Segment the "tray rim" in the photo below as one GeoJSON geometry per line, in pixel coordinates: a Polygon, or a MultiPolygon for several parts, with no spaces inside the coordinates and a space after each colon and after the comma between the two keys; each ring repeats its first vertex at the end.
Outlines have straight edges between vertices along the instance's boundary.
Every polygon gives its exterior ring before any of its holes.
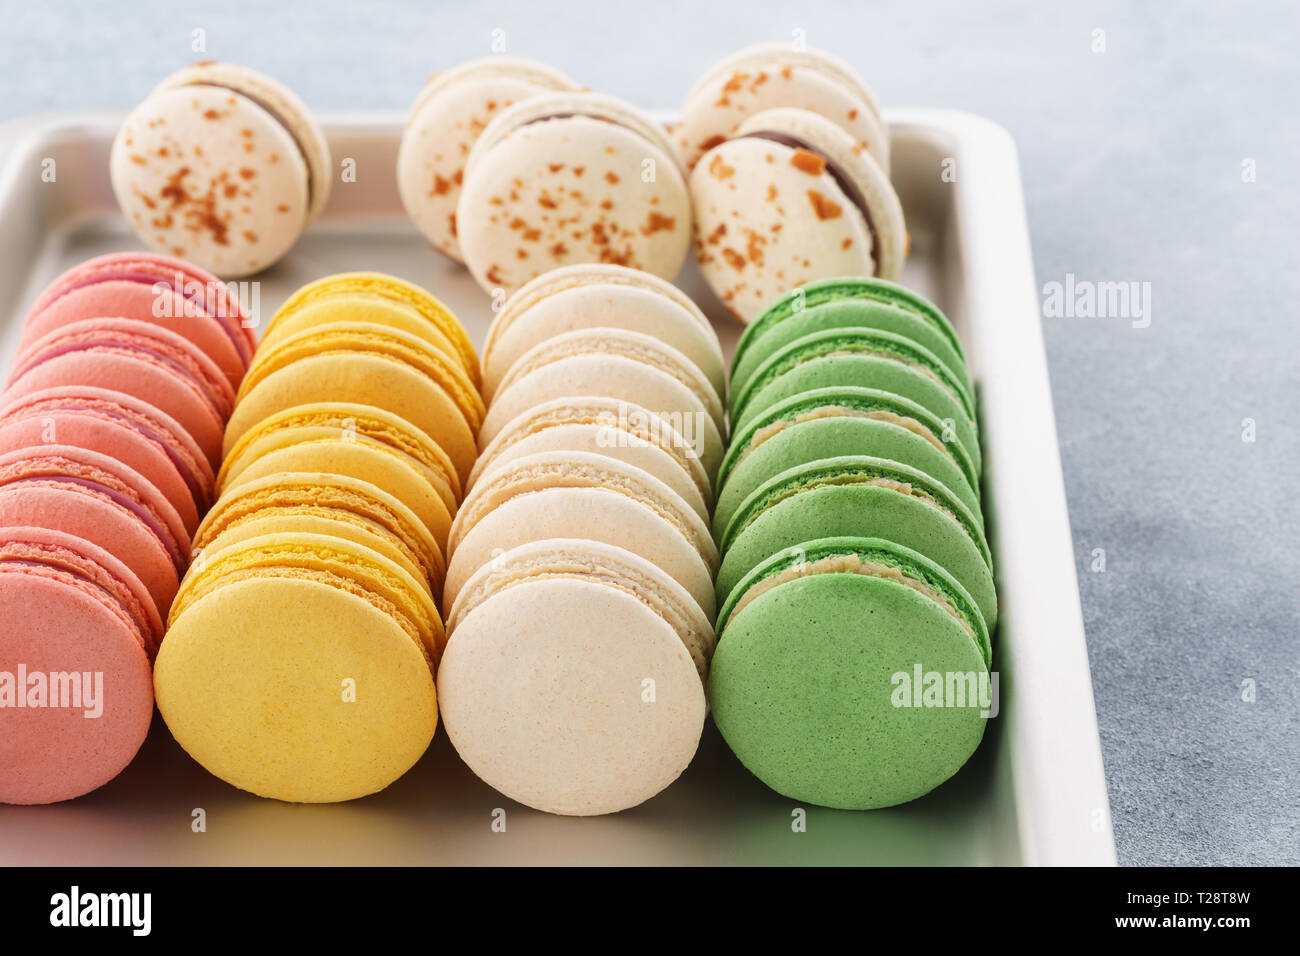
{"type": "MultiPolygon", "coordinates": [[[[951,138],[961,172],[955,202],[972,315],[1006,316],[981,329],[971,344],[983,369],[1008,364],[1009,373],[983,377],[978,385],[984,421],[1014,415],[1015,427],[985,428],[986,456],[999,490],[994,497],[1028,498],[1037,505],[1000,514],[992,526],[1004,622],[1014,619],[1015,627],[999,626],[1000,651],[1016,659],[1015,706],[1004,716],[1021,855],[1026,865],[1116,865],[1116,856],[1060,456],[1017,151],[1009,131],[989,119],[964,111],[924,108],[886,109],[890,129],[928,130],[951,138]],[[1034,556],[1033,587],[1006,585],[1006,569],[1029,542],[1034,556]],[[1025,632],[1052,634],[1051,640],[1026,641],[1025,632]],[[1014,363],[1000,356],[1015,353],[1014,363]]],[[[95,136],[114,131],[126,114],[123,110],[70,110],[23,116],[0,123],[0,213],[8,206],[16,165],[43,141],[84,128],[95,136]]],[[[405,120],[405,110],[353,110],[317,112],[327,137],[399,132],[405,120]]],[[[657,119],[671,120],[672,110],[650,110],[657,119]]]]}

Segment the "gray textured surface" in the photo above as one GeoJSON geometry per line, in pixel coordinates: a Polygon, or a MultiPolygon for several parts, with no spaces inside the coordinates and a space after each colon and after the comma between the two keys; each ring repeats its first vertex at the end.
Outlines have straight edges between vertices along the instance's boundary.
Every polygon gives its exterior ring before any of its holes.
{"type": "Polygon", "coordinates": [[[1142,330],[1120,319],[1044,319],[1117,846],[1121,863],[1300,863],[1300,551],[1296,549],[1300,397],[1295,326],[1300,277],[1295,239],[1300,195],[1292,165],[1300,150],[1300,37],[1292,4],[905,3],[783,3],[580,0],[467,4],[348,2],[79,4],[0,2],[0,119],[50,110],[132,106],[162,75],[192,59],[192,30],[206,30],[206,57],[245,62],[283,78],[318,108],[404,108],[433,68],[489,52],[494,30],[502,30],[508,53],[544,59],[598,89],[650,106],[675,106],[697,74],[720,56],[752,41],[789,39],[794,30],[853,63],[887,104],[954,107],[981,113],[1007,126],[1019,142],[1039,280],[1150,281],[1152,324],[1142,330]],[[1243,160],[1254,160],[1258,181],[1243,183],[1243,160]],[[1256,441],[1243,441],[1243,419],[1255,421],[1256,441]],[[1106,52],[1092,52],[1096,29],[1105,30],[1106,52]],[[1093,571],[1095,549],[1105,550],[1105,572],[1093,571]],[[1242,700],[1245,681],[1255,682],[1255,700],[1242,700]]]}

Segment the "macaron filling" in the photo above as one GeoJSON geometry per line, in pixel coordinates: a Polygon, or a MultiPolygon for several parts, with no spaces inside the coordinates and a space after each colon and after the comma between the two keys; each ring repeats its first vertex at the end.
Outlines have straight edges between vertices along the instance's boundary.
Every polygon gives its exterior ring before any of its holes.
{"type": "Polygon", "coordinates": [[[870,254],[874,272],[880,272],[879,241],[871,211],[863,193],[847,174],[832,158],[812,144],[805,140],[787,133],[769,130],[757,130],[742,134],[736,138],[765,140],[796,150],[796,158],[800,158],[805,171],[818,169],[829,175],[854,208],[863,216],[871,242],[870,254]],[[801,158],[797,156],[799,152],[811,155],[801,158]]]}

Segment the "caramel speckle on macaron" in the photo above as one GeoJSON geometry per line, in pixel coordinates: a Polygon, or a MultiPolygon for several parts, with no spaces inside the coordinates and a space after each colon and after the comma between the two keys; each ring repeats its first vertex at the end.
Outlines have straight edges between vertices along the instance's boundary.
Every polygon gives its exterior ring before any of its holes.
{"type": "Polygon", "coordinates": [[[826,167],[826,159],[818,154],[802,148],[796,148],[790,160],[790,165],[802,172],[813,176],[821,175],[826,167]]]}
{"type": "Polygon", "coordinates": [[[816,190],[808,190],[808,197],[819,220],[837,219],[843,211],[840,205],[816,190]]]}

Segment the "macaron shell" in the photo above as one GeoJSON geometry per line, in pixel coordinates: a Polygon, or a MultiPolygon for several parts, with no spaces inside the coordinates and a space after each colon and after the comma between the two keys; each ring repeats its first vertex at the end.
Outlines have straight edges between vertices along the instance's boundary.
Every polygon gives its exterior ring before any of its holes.
{"type": "Polygon", "coordinates": [[[467,615],[450,640],[438,678],[444,725],[457,751],[476,774],[505,795],[534,808],[554,813],[584,815],[613,812],[640,804],[668,786],[688,766],[698,746],[707,706],[697,670],[679,636],[651,610],[624,592],[581,581],[544,581],[518,585],[492,598],[467,615]],[[647,681],[653,681],[654,705],[648,707],[644,697],[647,681]]]}
{"type": "Polygon", "coordinates": [[[893,460],[916,469],[941,483],[962,501],[982,524],[980,500],[953,459],[913,432],[892,423],[867,418],[829,417],[815,419],[788,426],[765,440],[739,463],[727,478],[719,495],[713,523],[715,536],[720,537],[735,512],[750,494],[771,478],[797,466],[829,458],[857,455],[893,460]]]}
{"type": "Polygon", "coordinates": [[[742,353],[738,352],[731,382],[733,391],[742,391],[751,376],[766,359],[791,343],[805,336],[834,329],[855,328],[877,329],[905,337],[933,353],[958,379],[969,387],[970,381],[964,359],[946,336],[924,319],[900,307],[858,299],[844,299],[807,308],[773,325],[765,334],[742,353]]]}
{"type": "Polygon", "coordinates": [[[793,52],[790,48],[772,45],[735,55],[711,71],[691,91],[672,133],[687,168],[692,168],[704,153],[722,140],[731,136],[744,120],[752,114],[774,108],[798,108],[814,111],[842,127],[848,135],[870,152],[883,169],[889,170],[890,151],[889,130],[882,120],[873,94],[845,65],[815,51],[793,52]]]}
{"type": "MultiPolygon", "coordinates": [[[[0,670],[14,675],[22,665],[28,674],[72,673],[102,675],[102,695],[100,716],[88,719],[85,707],[0,707],[0,803],[45,804],[80,796],[115,778],[133,758],[146,737],[153,714],[153,694],[149,658],[137,637],[98,600],[68,582],[37,572],[0,567],[0,670]]],[[[30,687],[15,689],[30,695],[30,687]]]]}
{"type": "Polygon", "coordinates": [[[210,272],[188,261],[171,256],[139,251],[125,251],[105,254],[83,261],[60,275],[38,296],[29,313],[29,321],[34,319],[57,299],[79,288],[101,282],[119,281],[125,276],[135,281],[142,281],[154,287],[161,283],[184,295],[192,306],[215,320],[222,328],[246,366],[257,346],[257,339],[248,310],[231,288],[210,272]]]}
{"type": "Polygon", "coordinates": [[[829,537],[853,536],[879,538],[902,545],[926,557],[947,571],[972,597],[984,618],[990,634],[995,630],[998,609],[993,574],[979,547],[956,521],[933,506],[889,488],[865,485],[828,485],[799,492],[767,508],[744,529],[733,535],[725,550],[717,577],[717,604],[723,605],[742,578],[767,557],[785,548],[829,537]]]}
{"type": "Polygon", "coordinates": [[[829,276],[877,273],[873,252],[877,239],[872,226],[830,173],[810,153],[764,139],[739,137],[715,148],[703,157],[690,174],[690,188],[696,214],[695,257],[708,283],[726,307],[745,323],[762,313],[775,297],[791,287],[829,276]]]}
{"type": "Polygon", "coordinates": [[[710,476],[715,475],[723,453],[722,437],[707,408],[692,391],[666,372],[640,361],[615,355],[593,353],[565,358],[546,364],[511,382],[497,393],[479,434],[479,446],[484,449],[512,419],[543,402],[572,397],[611,397],[635,404],[665,419],[688,441],[710,476]]]}
{"type": "Polygon", "coordinates": [[[192,260],[222,276],[237,277],[257,272],[284,256],[309,222],[309,168],[293,136],[272,114],[251,99],[229,89],[206,85],[157,90],[128,115],[112,146],[110,166],[113,188],[124,215],[139,237],[155,251],[171,253],[192,260]]]}
{"type": "Polygon", "coordinates": [[[950,423],[955,437],[970,457],[977,471],[982,471],[982,456],[977,432],[960,401],[942,386],[923,373],[901,362],[864,353],[860,354],[826,356],[802,362],[764,386],[755,390],[741,408],[738,416],[733,415],[733,430],[738,433],[747,428],[754,418],[777,403],[816,389],[836,387],[865,387],[894,393],[920,405],[946,424],[950,423]]]}
{"type": "Polygon", "coordinates": [[[355,440],[325,439],[296,443],[268,451],[242,469],[225,487],[236,488],[245,483],[284,472],[317,472],[344,475],[367,481],[386,490],[409,507],[416,514],[445,553],[452,518],[445,503],[425,476],[391,451],[355,440]]]}
{"type": "Polygon", "coordinates": [[[331,401],[375,405],[410,421],[438,444],[449,456],[462,482],[467,478],[477,453],[473,432],[456,403],[434,382],[407,364],[379,354],[327,352],[297,360],[267,375],[242,397],[229,421],[225,435],[225,449],[228,453],[248,430],[273,414],[326,397],[331,401]]]}
{"type": "Polygon", "coordinates": [[[322,129],[305,103],[287,86],[275,78],[241,65],[212,61],[204,61],[189,65],[166,78],[159,86],[160,90],[179,86],[210,85],[235,90],[257,103],[264,104],[279,124],[289,131],[309,170],[311,191],[308,221],[314,220],[326,206],[331,190],[331,159],[327,140],[322,129]]]}
{"type": "Polygon", "coordinates": [[[456,77],[437,77],[436,87],[422,92],[403,131],[397,159],[397,181],[403,205],[415,224],[438,251],[458,262],[462,261],[457,235],[456,211],[466,159],[475,141],[493,117],[515,103],[549,89],[577,89],[573,82],[535,63],[522,70],[511,69],[511,61],[502,61],[490,71],[483,69],[456,77]]]}
{"type": "Polygon", "coordinates": [[[438,722],[435,689],[427,660],[409,636],[386,614],[359,597],[310,579],[269,578],[233,581],[200,598],[173,621],[156,663],[154,681],[160,710],[173,736],[204,768],[235,786],[268,798],[297,802],[346,801],[381,790],[408,770],[426,750],[438,722]],[[355,682],[355,699],[348,700],[347,681],[355,682]]]}
{"type": "Polygon", "coordinates": [[[443,331],[407,303],[392,300],[373,292],[336,293],[300,304],[288,311],[281,309],[272,319],[263,335],[261,347],[268,348],[292,336],[332,323],[375,323],[418,336],[449,359],[459,364],[461,360],[456,346],[443,331]]]}
{"type": "Polygon", "coordinates": [[[618,492],[593,487],[550,487],[508,499],[482,517],[456,543],[449,560],[443,602],[444,613],[450,611],[464,584],[476,571],[502,553],[520,545],[552,538],[580,538],[621,546],[634,542],[637,553],[662,569],[694,597],[709,620],[713,620],[717,605],[712,583],[712,573],[703,556],[680,531],[648,505],[618,492]]]}
{"type": "Polygon", "coordinates": [[[226,376],[233,388],[237,388],[246,368],[245,361],[219,319],[208,316],[199,304],[191,303],[173,289],[165,288],[161,291],[148,282],[123,280],[105,280],[69,290],[29,317],[18,347],[19,353],[43,336],[76,322],[102,317],[123,318],[155,324],[189,340],[207,356],[226,376]]]}
{"type": "MultiPolygon", "coordinates": [[[[466,264],[482,289],[512,291],[549,269],[577,263],[614,262],[670,279],[678,274],[690,247],[692,214],[690,196],[674,155],[633,129],[582,114],[531,122],[510,130],[509,137],[484,149],[490,130],[481,137],[467,167],[457,212],[459,239],[466,264]],[[654,180],[645,181],[645,169],[654,169],[654,180]]],[[[537,96],[500,115],[495,123],[504,123],[517,108],[546,99],[537,96]]],[[[556,106],[558,113],[572,112],[573,108],[556,106]]]]}
{"type": "Polygon", "coordinates": [[[851,574],[820,574],[783,584],[756,598],[733,618],[714,656],[709,694],[718,728],[743,764],[771,788],[793,800],[844,809],[867,809],[904,803],[932,790],[955,773],[978,747],[986,725],[978,706],[896,706],[899,673],[910,682],[915,668],[942,674],[987,674],[986,664],[970,637],[939,605],[910,588],[882,578],[851,574]]]}
{"type": "Polygon", "coordinates": [[[288,315],[310,302],[340,295],[359,294],[374,295],[411,306],[448,340],[452,342],[460,359],[461,367],[477,387],[480,374],[479,359],[467,333],[454,314],[441,302],[424,289],[409,282],[387,274],[371,272],[351,272],[334,274],[300,287],[281,307],[276,315],[288,315]]]}
{"type": "Polygon", "coordinates": [[[499,467],[530,455],[546,452],[564,452],[602,455],[641,469],[661,481],[679,495],[704,521],[709,519],[708,507],[699,489],[679,463],[659,447],[645,443],[629,432],[598,424],[563,424],[536,431],[495,451],[491,448],[480,457],[471,476],[471,487],[499,467]]]}
{"type": "Polygon", "coordinates": [[[680,302],[662,295],[654,288],[611,283],[575,285],[551,292],[518,313],[500,312],[489,334],[489,345],[484,352],[484,396],[489,401],[512,365],[530,349],[562,334],[582,329],[617,328],[654,336],[676,349],[702,371],[719,397],[725,390],[725,368],[716,334],[703,318],[684,309],[680,302]]]}

